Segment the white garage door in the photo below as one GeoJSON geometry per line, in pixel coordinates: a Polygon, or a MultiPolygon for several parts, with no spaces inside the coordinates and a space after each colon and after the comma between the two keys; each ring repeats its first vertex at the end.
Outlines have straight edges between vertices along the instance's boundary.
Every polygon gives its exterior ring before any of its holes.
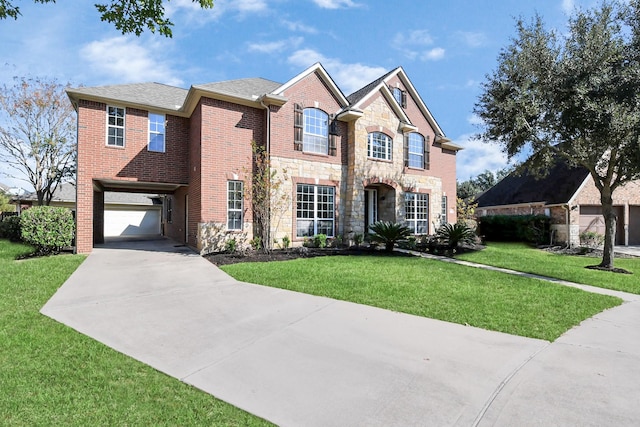
{"type": "Polygon", "coordinates": [[[123,236],[160,235],[160,223],[161,211],[156,209],[150,210],[105,210],[104,215],[104,221],[105,225],[104,232],[105,237],[123,236]]]}

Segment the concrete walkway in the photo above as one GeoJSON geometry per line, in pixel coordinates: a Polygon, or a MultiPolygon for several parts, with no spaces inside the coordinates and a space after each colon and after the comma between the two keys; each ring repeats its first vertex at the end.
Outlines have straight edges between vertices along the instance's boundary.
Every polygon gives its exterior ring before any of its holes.
{"type": "Polygon", "coordinates": [[[298,293],[236,282],[216,267],[184,247],[167,240],[149,242],[124,242],[97,248],[42,309],[42,313],[155,368],[281,426],[332,426],[637,425],[640,419],[640,331],[640,302],[632,295],[625,304],[587,320],[550,345],[545,341],[525,338],[298,293]]]}

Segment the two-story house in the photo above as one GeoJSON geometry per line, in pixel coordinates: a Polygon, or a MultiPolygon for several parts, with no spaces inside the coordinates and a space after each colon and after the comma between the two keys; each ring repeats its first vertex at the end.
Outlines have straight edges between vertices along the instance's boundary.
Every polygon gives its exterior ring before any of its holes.
{"type": "Polygon", "coordinates": [[[274,185],[270,205],[270,230],[275,240],[287,236],[295,244],[301,244],[304,239],[318,234],[347,236],[365,232],[376,219],[407,223],[415,234],[432,234],[441,223],[456,221],[456,154],[461,148],[447,139],[401,66],[346,97],[321,64],[315,64],[284,84],[258,78],[194,85],[187,90],[155,83],[73,88],[67,92],[78,113],[77,232],[77,252],[89,253],[95,243],[104,242],[104,193],[112,191],[164,194],[163,234],[205,252],[221,249],[228,238],[251,239],[253,234],[254,143],[268,152],[274,185]]]}

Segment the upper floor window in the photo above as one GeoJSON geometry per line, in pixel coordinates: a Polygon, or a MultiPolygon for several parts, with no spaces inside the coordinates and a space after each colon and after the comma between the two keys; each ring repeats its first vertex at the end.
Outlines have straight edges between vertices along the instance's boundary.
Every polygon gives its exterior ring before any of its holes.
{"type": "Polygon", "coordinates": [[[148,149],[149,151],[164,152],[165,150],[165,115],[161,114],[149,113],[148,115],[149,127],[149,136],[148,149]]]}
{"type": "Polygon", "coordinates": [[[303,151],[323,154],[327,154],[328,150],[328,115],[324,112],[318,109],[312,108],[307,108],[303,110],[304,123],[303,136],[303,151]]]}
{"type": "Polygon", "coordinates": [[[398,87],[394,87],[393,89],[392,87],[392,93],[394,98],[398,103],[401,107],[406,108],[407,101],[406,98],[406,91],[403,90],[398,87]]]}
{"type": "Polygon", "coordinates": [[[413,132],[405,135],[405,166],[413,168],[425,169],[429,169],[429,150],[428,141],[425,137],[418,133],[413,132]]]}
{"type": "Polygon", "coordinates": [[[408,166],[416,168],[424,168],[424,146],[425,142],[423,136],[417,133],[410,133],[408,139],[408,166]]]}
{"type": "Polygon", "coordinates": [[[310,153],[327,154],[333,156],[337,155],[337,144],[338,126],[335,120],[331,120],[328,114],[321,110],[316,108],[304,108],[299,104],[294,104],[294,149],[298,151],[302,151],[310,153]]]}
{"type": "Polygon", "coordinates": [[[376,159],[388,160],[392,160],[392,139],[384,133],[377,132],[373,132],[368,134],[368,139],[367,152],[368,157],[376,159]]]}
{"type": "Polygon", "coordinates": [[[111,106],[107,106],[107,116],[108,120],[107,129],[107,146],[124,147],[125,116],[125,109],[123,108],[111,106]]]}

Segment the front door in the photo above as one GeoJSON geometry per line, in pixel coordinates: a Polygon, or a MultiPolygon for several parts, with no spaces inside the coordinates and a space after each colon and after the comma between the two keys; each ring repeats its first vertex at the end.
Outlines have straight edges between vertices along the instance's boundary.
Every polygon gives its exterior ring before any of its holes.
{"type": "Polygon", "coordinates": [[[378,220],[378,195],[376,189],[365,189],[365,232],[369,232],[369,227],[378,220]]]}

